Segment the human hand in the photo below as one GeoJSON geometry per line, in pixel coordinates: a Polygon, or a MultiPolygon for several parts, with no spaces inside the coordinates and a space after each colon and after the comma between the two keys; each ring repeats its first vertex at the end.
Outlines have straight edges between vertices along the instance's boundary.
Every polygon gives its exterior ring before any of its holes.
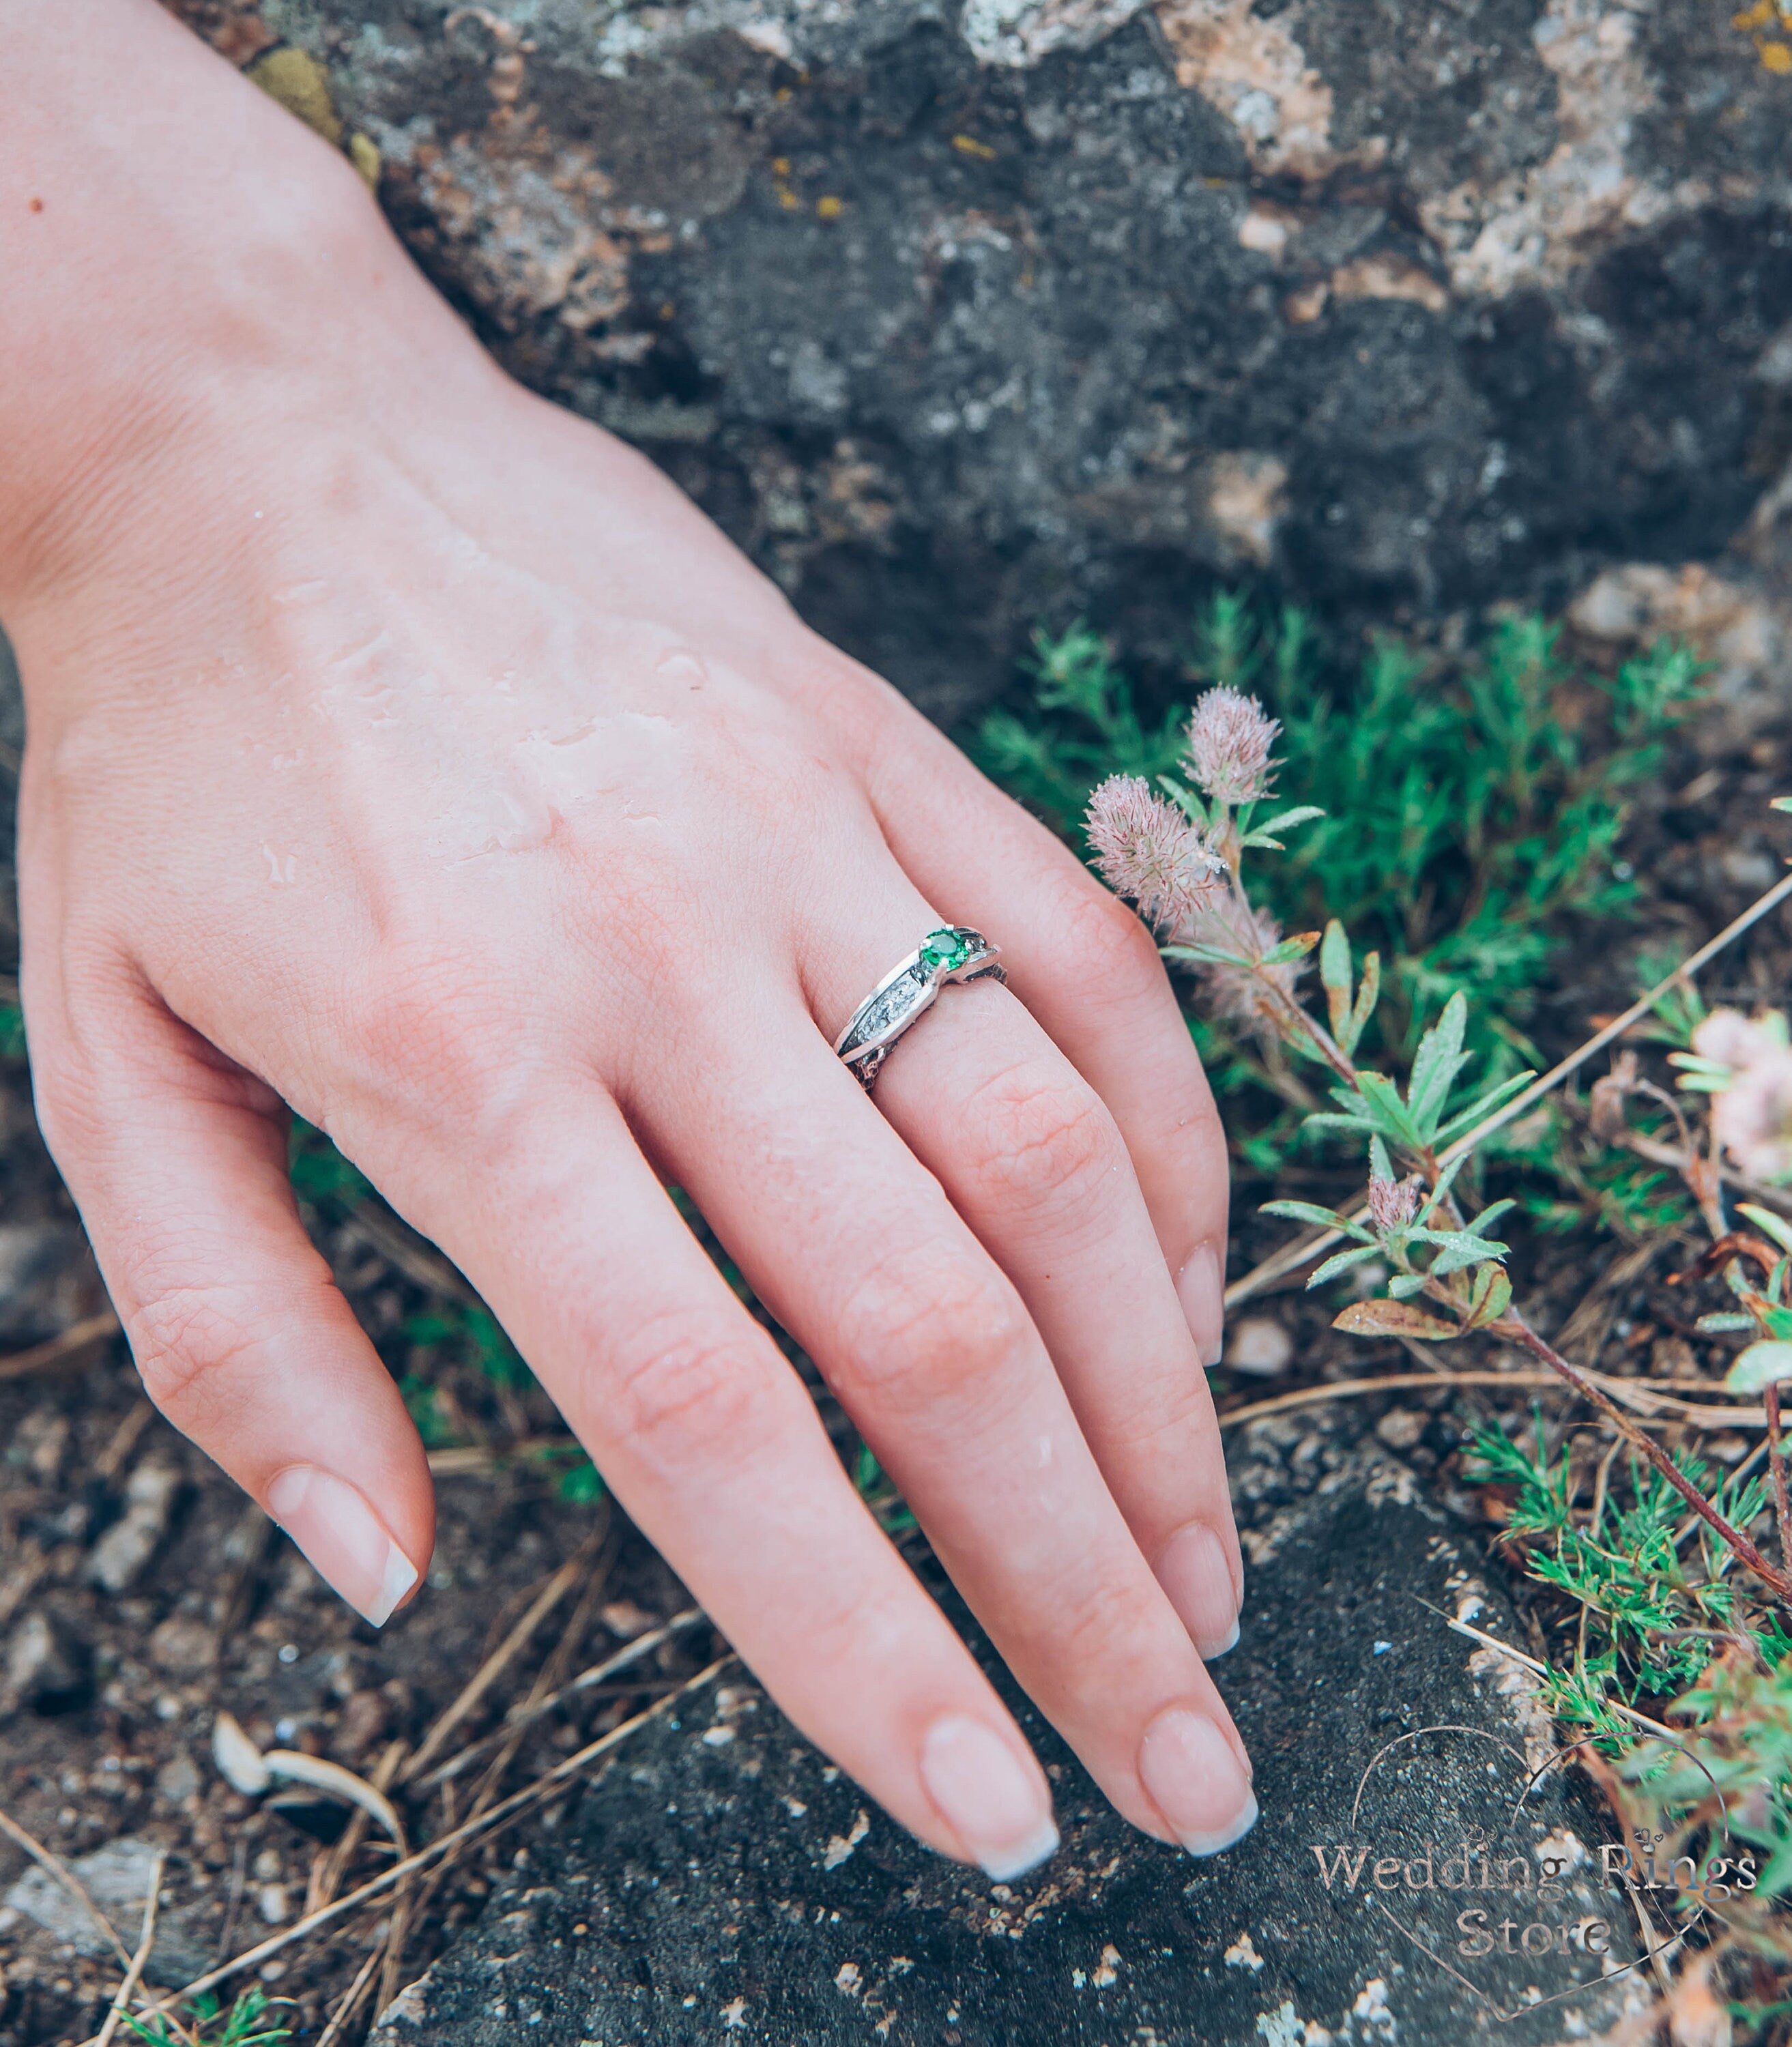
{"type": "Polygon", "coordinates": [[[685,1187],[769,1309],[815,1359],[1016,1674],[1128,1819],[1202,1853],[1233,1840],[1255,1814],[1244,1749],[1200,1660],[1233,1639],[1242,1574],[1202,1360],[1217,1354],[1225,1203],[1224,1146],[1186,1027],[1144,928],[889,688],[804,629],[778,594],[648,462],[505,381],[416,276],[340,162],[138,0],[120,0],[83,33],[107,41],[92,64],[43,52],[86,95],[99,68],[155,69],[161,96],[60,156],[52,88],[14,141],[44,209],[0,219],[0,257],[48,281],[9,358],[32,377],[30,418],[1,401],[0,606],[17,644],[29,712],[20,818],[24,996],[43,1128],[83,1211],[151,1397],[277,1519],[343,1597],[382,1622],[427,1566],[433,1523],[428,1465],[395,1387],[301,1230],[285,1174],[284,1104],[316,1124],[478,1287],[619,1497],[794,1720],[918,1835],[1000,1875],[1028,1866],[1054,1841],[1045,1779],[993,1690],[856,1498],[799,1381],[706,1260],[661,1186],[685,1187]],[[884,972],[942,921],[973,924],[1000,944],[1012,985],[951,989],[891,1056],[873,1104],[829,1043],[884,972]],[[172,128],[208,135],[207,169],[145,175],[172,128]],[[106,330],[70,316],[122,273],[106,330]],[[160,289],[131,290],[148,250],[160,289]]]}

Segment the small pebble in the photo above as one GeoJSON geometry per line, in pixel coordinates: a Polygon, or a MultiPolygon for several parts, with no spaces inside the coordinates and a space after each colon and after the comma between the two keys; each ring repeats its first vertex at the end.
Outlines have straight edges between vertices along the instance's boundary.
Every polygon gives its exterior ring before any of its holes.
{"type": "Polygon", "coordinates": [[[1410,1449],[1416,1445],[1425,1430],[1426,1418],[1422,1414],[1397,1408],[1384,1415],[1376,1425],[1376,1433],[1379,1439],[1389,1448],[1403,1451],[1410,1449]]]}
{"type": "Polygon", "coordinates": [[[1286,1371],[1295,1357],[1294,1341],[1281,1323],[1267,1316],[1247,1316],[1232,1324],[1225,1353],[1225,1363],[1233,1369],[1257,1376],[1275,1376],[1286,1371]]]}

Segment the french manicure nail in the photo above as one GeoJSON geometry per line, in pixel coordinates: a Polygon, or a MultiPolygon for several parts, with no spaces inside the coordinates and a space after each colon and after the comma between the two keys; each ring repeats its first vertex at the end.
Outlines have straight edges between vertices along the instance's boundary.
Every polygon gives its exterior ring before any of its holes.
{"type": "Polygon", "coordinates": [[[923,1740],[919,1765],[924,1786],[935,1805],[966,1850],[991,1878],[1001,1882],[1022,1874],[1049,1858],[1059,1843],[1047,1794],[1002,1737],[989,1727],[966,1716],[951,1715],[934,1722],[923,1740]]]}
{"type": "Polygon", "coordinates": [[[266,1510],[334,1590],[374,1627],[381,1627],[417,1581],[418,1571],[387,1532],[361,1493],[347,1482],[313,1465],[294,1465],[280,1472],[269,1488],[265,1503],[266,1510]]]}
{"type": "Polygon", "coordinates": [[[1140,1778],[1185,1851],[1197,1857],[1217,1854],[1240,1840],[1256,1822],[1259,1809],[1248,1778],[1230,1742],[1214,1720],[1191,1709],[1172,1707],[1159,1715],[1145,1732],[1139,1754],[1140,1778]]]}
{"type": "Polygon", "coordinates": [[[1198,1246],[1179,1272],[1176,1283],[1178,1294],[1203,1366],[1210,1368],[1221,1363],[1223,1350],[1224,1306],[1222,1277],[1219,1261],[1211,1244],[1198,1246]]]}
{"type": "Polygon", "coordinates": [[[1202,1658],[1210,1661],[1227,1653],[1239,1639],[1239,1608],[1229,1559],[1218,1534],[1206,1523],[1190,1522],[1171,1538],[1157,1563],[1156,1574],[1202,1658]]]}

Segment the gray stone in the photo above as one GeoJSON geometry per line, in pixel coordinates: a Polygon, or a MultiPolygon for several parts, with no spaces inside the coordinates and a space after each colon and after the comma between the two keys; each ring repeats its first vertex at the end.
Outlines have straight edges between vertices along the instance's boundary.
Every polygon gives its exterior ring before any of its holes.
{"type": "Polygon", "coordinates": [[[0,1704],[10,1709],[23,1705],[45,1715],[68,1711],[84,1702],[91,1691],[91,1655],[84,1642],[52,1614],[38,1609],[27,1614],[15,1627],[7,1646],[3,1689],[0,1689],[0,1704]]]}
{"type": "MultiPolygon", "coordinates": [[[[1396,2039],[1406,2047],[1456,2047],[1488,2018],[1476,1995],[1428,1960],[1385,1915],[1388,1893],[1322,1881],[1314,1846],[1368,1845],[1376,1857],[1434,1850],[1434,1876],[1458,1841],[1502,1838],[1515,1788],[1555,1741],[1516,1666],[1446,1630],[1439,1608],[1510,1639],[1515,1623],[1469,1536],[1420,1500],[1411,1472],[1375,1449],[1346,1451],[1313,1422],[1257,1425],[1235,1466],[1251,1573],[1241,1645],[1214,1670],[1253,1753],[1262,1816],[1256,1831],[1223,1857],[1198,1863],[1136,1832],[1110,1810],[1067,1751],[997,1673],[1055,1778],[1063,1845],[1044,1868],[999,1886],[919,1848],[803,1740],[749,1681],[736,1675],[636,1739],[556,1829],[539,1829],[482,1921],[382,2017],[377,2047],[493,2047],[524,2036],[547,2047],[686,2047],[725,2040],[801,2047],[859,2041],[996,2047],[1154,2041],[1166,2047],[1317,2047],[1396,2039]]],[[[1618,1909],[1597,1895],[1597,1844],[1611,1828],[1583,1782],[1558,1771],[1507,1841],[1518,1858],[1549,1850],[1577,1864],[1565,1901],[1519,1912],[1515,1925],[1618,1909]]],[[[1570,1964],[1516,1956],[1478,1979],[1484,1993],[1522,2014],[1498,2030],[1521,2047],[1558,2038],[1566,2008],[1599,2033],[1645,1991],[1635,1974],[1605,1982],[1592,1960],[1574,1964],[1589,1991],[1526,2014],[1527,2000],[1571,1988],[1570,1964]]],[[[1434,1890],[1394,1892],[1391,1901],[1466,1972],[1451,1919],[1465,1899],[1434,1890]]],[[[1631,1958],[1626,1911],[1613,1937],[1631,1958]]]]}
{"type": "MultiPolygon", "coordinates": [[[[45,1220],[0,1223],[0,1348],[23,1347],[58,1333],[84,1315],[91,1314],[101,1296],[98,1276],[83,1231],[75,1221],[45,1220]]],[[[5,670],[0,666],[0,736],[6,727],[5,670]]]]}
{"type": "MultiPolygon", "coordinates": [[[[136,1948],[158,1849],[156,1842],[129,1835],[114,1839],[71,1863],[71,1871],[128,1952],[136,1948]]],[[[33,1865],[10,1887],[2,1902],[6,1910],[33,1921],[56,1941],[90,1956],[112,1956],[117,1949],[81,1902],[45,1870],[33,1865]]],[[[174,1985],[196,1976],[212,1958],[202,1910],[188,1910],[162,1913],[146,1972],[151,1982],[174,1985]]]]}
{"type": "MultiPolygon", "coordinates": [[[[1346,619],[1517,597],[1561,605],[1601,571],[1717,556],[1792,451],[1792,180],[1784,145],[1792,79],[1773,75],[1729,8],[1588,0],[701,0],[653,8],[599,0],[170,0],[241,63],[284,37],[322,62],[349,146],[381,152],[380,198],[419,259],[524,381],[641,443],[786,586],[804,614],[942,716],[960,712],[1004,681],[1035,621],[1088,613],[1139,654],[1176,659],[1203,582],[1260,575],[1346,619]]],[[[1756,621],[1757,656],[1787,673],[1784,623],[1756,621]]]]}
{"type": "Polygon", "coordinates": [[[103,1590],[116,1596],[128,1590],[141,1576],[165,1535],[182,1481],[176,1468],[153,1458],[137,1465],[126,1484],[124,1513],[103,1532],[89,1554],[85,1570],[89,1581],[103,1590]]]}

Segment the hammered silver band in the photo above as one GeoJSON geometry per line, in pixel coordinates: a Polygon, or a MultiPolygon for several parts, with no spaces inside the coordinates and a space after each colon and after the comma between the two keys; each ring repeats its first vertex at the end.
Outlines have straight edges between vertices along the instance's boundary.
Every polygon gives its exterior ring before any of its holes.
{"type": "Polygon", "coordinates": [[[965,927],[941,927],[927,934],[919,947],[884,977],[859,1006],[833,1047],[870,1094],[883,1063],[893,1044],[935,1001],[942,986],[988,978],[1004,983],[1007,977],[998,961],[998,949],[979,933],[965,927]]]}

